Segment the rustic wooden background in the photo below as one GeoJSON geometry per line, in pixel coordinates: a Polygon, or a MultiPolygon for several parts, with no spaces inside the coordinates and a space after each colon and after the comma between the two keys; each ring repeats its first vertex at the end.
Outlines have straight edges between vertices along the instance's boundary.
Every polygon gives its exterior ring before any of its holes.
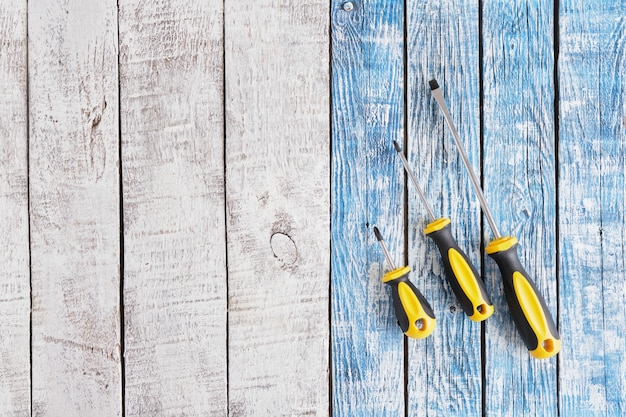
{"type": "Polygon", "coordinates": [[[626,1],[608,0],[330,1],[106,0],[1,0],[0,9],[0,416],[510,416],[620,416],[626,413],[625,147],[626,1]],[[508,315],[498,269],[481,248],[491,237],[466,174],[426,82],[437,77],[501,230],[520,238],[520,256],[557,319],[564,346],[558,357],[541,362],[529,356],[508,315]],[[470,322],[452,297],[435,246],[420,232],[428,218],[405,178],[390,141],[400,140],[437,214],[452,217],[455,235],[482,272],[497,311],[484,325],[470,322]],[[439,321],[434,335],[426,340],[405,340],[395,322],[388,290],[379,280],[386,267],[370,228],[381,226],[393,255],[413,267],[413,280],[431,302],[439,321]]]}

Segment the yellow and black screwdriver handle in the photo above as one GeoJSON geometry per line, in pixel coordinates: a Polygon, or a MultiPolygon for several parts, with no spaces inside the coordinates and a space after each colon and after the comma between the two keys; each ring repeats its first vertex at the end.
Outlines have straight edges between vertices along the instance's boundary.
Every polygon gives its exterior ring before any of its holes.
{"type": "Polygon", "coordinates": [[[431,307],[428,302],[419,290],[409,281],[408,276],[411,267],[407,266],[395,269],[385,274],[382,278],[382,282],[391,286],[393,303],[398,323],[404,333],[409,337],[417,339],[428,337],[434,330],[436,323],[436,319],[431,307]]]}
{"type": "Polygon", "coordinates": [[[544,359],[555,355],[561,350],[561,342],[559,334],[544,299],[523,267],[518,257],[517,250],[518,243],[516,237],[502,237],[489,243],[486,248],[487,253],[498,265],[502,275],[505,294],[513,320],[531,355],[537,358],[544,359]]]}
{"type": "Polygon", "coordinates": [[[464,252],[460,249],[451,232],[450,219],[446,218],[440,218],[427,225],[424,233],[436,243],[441,254],[447,279],[458,301],[469,318],[473,321],[479,322],[488,319],[494,312],[494,306],[477,271],[464,252]]]}

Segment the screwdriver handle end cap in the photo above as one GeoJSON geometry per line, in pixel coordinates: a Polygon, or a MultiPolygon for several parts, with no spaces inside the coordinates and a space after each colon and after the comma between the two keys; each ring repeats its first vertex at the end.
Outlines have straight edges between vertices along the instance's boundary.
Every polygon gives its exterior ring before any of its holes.
{"type": "Polygon", "coordinates": [[[559,353],[561,349],[561,340],[553,338],[551,339],[546,339],[538,348],[534,350],[529,352],[532,356],[538,359],[547,359],[559,353]]]}
{"type": "Polygon", "coordinates": [[[489,304],[482,304],[480,309],[476,309],[474,313],[470,316],[468,316],[469,319],[474,322],[481,322],[486,320],[487,319],[492,316],[495,310],[494,306],[489,304]]]}

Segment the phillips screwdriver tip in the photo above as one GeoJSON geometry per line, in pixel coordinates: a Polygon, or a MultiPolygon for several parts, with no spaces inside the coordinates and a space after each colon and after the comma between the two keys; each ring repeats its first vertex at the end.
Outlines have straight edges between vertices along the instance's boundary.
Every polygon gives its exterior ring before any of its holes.
{"type": "Polygon", "coordinates": [[[382,241],[383,239],[381,234],[380,233],[379,229],[375,226],[374,227],[374,233],[378,241],[382,241]]]}
{"type": "Polygon", "coordinates": [[[434,90],[439,88],[438,82],[434,79],[433,79],[429,81],[429,85],[431,90],[434,90]]]}
{"type": "Polygon", "coordinates": [[[401,152],[403,151],[401,149],[400,146],[397,141],[394,140],[393,143],[395,150],[400,153],[401,152]]]}

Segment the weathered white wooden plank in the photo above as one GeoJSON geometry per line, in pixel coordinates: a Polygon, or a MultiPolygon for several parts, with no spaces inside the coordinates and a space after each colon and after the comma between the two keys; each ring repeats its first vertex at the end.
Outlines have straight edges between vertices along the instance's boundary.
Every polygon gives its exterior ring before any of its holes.
{"type": "Polygon", "coordinates": [[[223,138],[223,1],[155,1],[148,4],[138,0],[122,0],[120,4],[120,54],[122,162],[124,225],[125,394],[126,416],[156,416],[189,415],[226,416],[226,290],[223,138]]]}
{"type": "Polygon", "coordinates": [[[390,287],[381,282],[382,273],[390,270],[372,231],[374,225],[379,226],[396,263],[404,262],[404,173],[392,144],[393,139],[402,141],[404,134],[404,64],[404,5],[400,2],[389,3],[385,0],[369,0],[351,3],[336,0],[331,3],[332,23],[332,110],[333,129],[332,164],[332,273],[331,280],[333,391],[333,416],[359,417],[374,416],[397,416],[405,414],[405,362],[403,335],[394,313],[390,287]]]}
{"type": "Polygon", "coordinates": [[[329,87],[328,4],[321,0],[297,4],[264,0],[255,2],[231,1],[225,3],[226,101],[226,176],[229,306],[229,408],[231,416],[327,415],[329,408],[329,315],[329,87]]]}
{"type": "Polygon", "coordinates": [[[564,342],[559,362],[560,416],[620,416],[626,414],[626,293],[625,276],[626,228],[625,209],[626,141],[625,132],[626,30],[623,1],[592,1],[563,0],[559,9],[560,54],[558,75],[560,96],[559,187],[560,264],[561,278],[559,282],[561,329],[564,342]]]}
{"type": "Polygon", "coordinates": [[[0,338],[0,416],[30,416],[30,304],[27,157],[27,7],[26,0],[8,0],[0,3],[0,211],[2,218],[0,222],[0,338]]]}
{"type": "MultiPolygon", "coordinates": [[[[483,56],[484,126],[483,159],[485,195],[502,234],[516,236],[519,241],[518,253],[521,261],[543,296],[556,322],[556,256],[554,106],[553,1],[528,1],[504,3],[498,0],[484,0],[483,5],[483,56]]],[[[530,356],[512,320],[505,300],[501,274],[494,261],[485,256],[485,278],[491,288],[496,314],[486,323],[485,340],[485,414],[496,416],[538,415],[545,416],[557,415],[557,395],[556,358],[541,361],[530,356]]],[[[485,230],[486,242],[493,238],[492,230],[485,230]]],[[[572,342],[565,338],[564,345],[572,342]]]]}
{"type": "Polygon", "coordinates": [[[95,416],[121,415],[121,391],[119,289],[120,280],[118,130],[117,9],[115,0],[70,1],[44,0],[29,2],[28,19],[29,34],[30,144],[31,256],[32,264],[32,415],[95,416]]]}
{"type": "MultiPolygon", "coordinates": [[[[479,168],[479,34],[477,1],[461,2],[452,0],[440,2],[420,1],[408,2],[407,21],[408,140],[407,149],[410,161],[436,216],[452,218],[452,234],[480,272],[480,209],[471,183],[438,106],[432,96],[428,83],[431,78],[438,79],[470,159],[475,167],[479,168]]],[[[470,321],[457,301],[446,279],[441,257],[435,243],[423,233],[424,227],[431,221],[413,186],[409,183],[408,210],[409,261],[415,271],[414,276],[431,302],[437,318],[437,329],[427,341],[409,341],[409,415],[481,416],[481,324],[470,321]]]]}

